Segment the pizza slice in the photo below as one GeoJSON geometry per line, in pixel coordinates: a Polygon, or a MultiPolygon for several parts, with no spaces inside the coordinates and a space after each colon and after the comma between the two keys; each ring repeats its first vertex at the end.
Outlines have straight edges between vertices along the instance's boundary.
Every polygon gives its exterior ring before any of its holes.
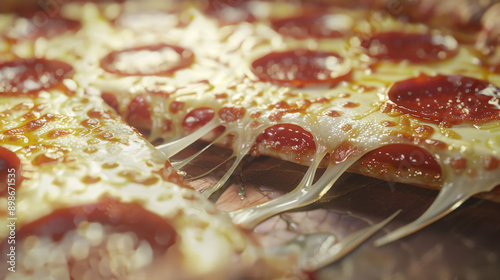
{"type": "Polygon", "coordinates": [[[286,279],[312,279],[315,270],[338,259],[386,224],[389,220],[368,227],[357,232],[354,239],[338,242],[329,250],[317,250],[319,245],[331,246],[332,234],[312,234],[300,236],[296,241],[276,247],[264,248],[257,241],[257,236],[233,224],[228,215],[217,210],[214,205],[184,183],[162,153],[158,151],[134,129],[124,123],[118,115],[99,97],[89,95],[75,83],[73,67],[60,61],[37,58],[19,59],[0,63],[1,82],[0,173],[0,202],[5,208],[0,213],[9,225],[0,231],[2,241],[1,250],[8,259],[0,266],[3,279],[47,278],[66,279],[211,279],[286,279]]]}
{"type": "MultiPolygon", "coordinates": [[[[158,17],[146,17],[153,12],[147,5],[137,12],[137,3],[131,2],[121,6],[112,6],[101,14],[95,7],[87,5],[82,16],[82,30],[70,38],[62,36],[37,50],[42,53],[70,61],[86,80],[89,90],[102,97],[154,143],[169,142],[162,149],[170,156],[198,138],[232,148],[235,161],[221,181],[204,193],[209,195],[222,185],[246,154],[273,156],[313,167],[299,185],[308,189],[285,197],[277,203],[241,211],[242,223],[250,227],[272,214],[289,208],[280,208],[290,200],[301,200],[295,207],[315,201],[345,169],[374,177],[447,190],[436,203],[442,205],[431,211],[433,217],[440,216],[470,196],[492,189],[499,184],[498,165],[499,76],[490,66],[494,59],[481,53],[477,45],[461,36],[456,25],[435,29],[431,23],[408,22],[371,8],[321,3],[305,9],[297,3],[249,1],[238,7],[252,13],[252,17],[236,22],[222,22],[198,3],[177,9],[170,7],[155,12],[175,15],[176,20],[162,22],[163,30],[156,29],[158,17]],[[311,181],[317,167],[328,167],[328,175],[318,183],[311,181]],[[72,40],[56,53],[51,47],[72,40]],[[83,64],[79,57],[87,58],[83,64]],[[304,192],[309,198],[301,198],[304,192]]],[[[484,19],[484,26],[466,34],[469,39],[492,30],[484,19]]],[[[485,196],[498,201],[498,190],[485,196]]]]}
{"type": "Polygon", "coordinates": [[[292,267],[294,262],[286,256],[267,257],[248,232],[236,227],[226,215],[215,209],[214,205],[184,184],[162,154],[150,144],[135,130],[129,126],[99,97],[87,95],[73,80],[75,72],[71,66],[60,61],[36,58],[19,59],[0,63],[0,116],[1,218],[9,224],[0,230],[2,254],[8,259],[0,265],[2,279],[41,279],[49,277],[60,279],[151,279],[150,271],[158,272],[153,279],[196,279],[273,278],[283,274],[292,267]],[[257,264],[260,271],[253,271],[257,264]]]}
{"type": "MultiPolygon", "coordinates": [[[[80,22],[75,30],[70,24],[60,23],[57,35],[37,34],[36,40],[10,30],[2,50],[6,58],[34,56],[63,61],[73,67],[75,87],[94,101],[99,95],[129,123],[145,134],[152,143],[172,142],[162,149],[170,156],[198,138],[232,148],[235,161],[225,179],[233,172],[245,154],[268,155],[311,166],[300,186],[312,197],[297,203],[294,207],[307,203],[324,193],[345,169],[375,177],[426,186],[456,190],[461,181],[463,189],[457,190],[461,200],[480,190],[466,187],[480,180],[488,190],[498,183],[498,83],[498,73],[491,72],[494,62],[478,52],[477,45],[461,41],[453,30],[434,28],[425,24],[406,22],[362,6],[313,4],[307,9],[293,2],[243,1],[243,7],[252,15],[221,22],[218,7],[213,14],[201,3],[159,4],[155,1],[144,3],[131,1],[122,4],[108,3],[96,5],[77,2],[61,6],[61,18],[80,22]],[[328,166],[326,176],[316,182],[312,179],[317,167],[328,166]],[[442,99],[431,99],[428,91],[444,92],[442,99]]],[[[262,219],[284,209],[267,204],[268,213],[256,206],[231,215],[245,217],[242,223],[251,227],[262,219]]],[[[224,179],[204,193],[208,195],[224,183],[224,179]]],[[[484,35],[493,33],[485,24],[484,35]]],[[[497,194],[489,193],[489,199],[497,199],[497,194]]],[[[105,201],[100,204],[113,206],[113,202],[105,201]]],[[[78,207],[67,212],[79,213],[78,207]]],[[[289,201],[289,195],[278,203],[289,201]]],[[[453,196],[445,192],[444,198],[453,196]]]]}

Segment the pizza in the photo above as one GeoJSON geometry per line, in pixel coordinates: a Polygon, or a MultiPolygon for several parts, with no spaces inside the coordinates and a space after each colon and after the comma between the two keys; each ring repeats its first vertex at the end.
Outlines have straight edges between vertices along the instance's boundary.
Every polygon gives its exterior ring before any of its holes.
{"type": "MultiPolygon", "coordinates": [[[[58,279],[164,279],[165,274],[171,279],[264,279],[308,277],[293,267],[310,257],[306,248],[297,254],[292,248],[267,250],[256,241],[252,230],[263,221],[282,212],[304,207],[320,199],[346,171],[380,179],[441,190],[433,205],[414,222],[378,241],[378,246],[402,237],[449,213],[472,195],[499,202],[500,168],[500,53],[498,1],[334,1],[59,1],[25,4],[7,1],[0,17],[0,142],[2,215],[11,227],[1,228],[2,252],[14,261],[2,263],[2,272],[9,279],[54,277],[58,279]],[[224,212],[211,201],[246,160],[268,156],[307,167],[304,176],[291,191],[265,202],[251,202],[224,212]],[[222,163],[211,163],[214,170],[228,161],[227,168],[212,184],[197,184],[178,171],[203,155],[212,144],[230,151],[222,163]],[[191,145],[208,144],[180,159],[176,157],[191,145]]],[[[335,259],[317,253],[315,269],[335,259]]]]}
{"type": "Polygon", "coordinates": [[[136,279],[145,277],[143,268],[162,261],[162,272],[183,279],[222,279],[226,275],[239,275],[243,271],[232,271],[231,263],[238,263],[238,269],[248,269],[260,259],[258,251],[243,231],[232,224],[227,216],[219,215],[213,205],[184,184],[162,154],[153,147],[136,131],[125,123],[101,98],[77,93],[82,88],[67,89],[74,73],[70,65],[53,60],[33,59],[19,59],[12,63],[2,63],[2,69],[26,68],[19,80],[12,82],[3,80],[2,88],[13,94],[3,94],[1,103],[2,123],[2,180],[9,184],[2,187],[2,215],[10,226],[2,228],[2,236],[8,239],[1,246],[11,263],[2,263],[2,274],[8,279],[42,279],[50,276],[56,279],[121,279],[126,276],[136,279]],[[47,82],[39,81],[46,76],[47,82]]]}

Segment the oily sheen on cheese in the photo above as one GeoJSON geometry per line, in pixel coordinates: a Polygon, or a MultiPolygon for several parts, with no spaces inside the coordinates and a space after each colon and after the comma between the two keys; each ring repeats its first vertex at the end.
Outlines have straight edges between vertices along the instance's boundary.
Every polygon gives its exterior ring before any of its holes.
{"type": "MultiPolygon", "coordinates": [[[[183,279],[277,278],[288,272],[296,263],[286,257],[275,259],[253,243],[251,235],[233,224],[227,214],[217,211],[209,201],[185,186],[163,154],[151,145],[175,141],[189,135],[232,148],[239,161],[245,154],[268,155],[305,165],[338,166],[369,176],[429,187],[457,188],[459,195],[477,194],[478,187],[499,185],[500,117],[499,43],[491,39],[495,31],[488,17],[471,32],[463,32],[451,23],[441,29],[409,12],[407,17],[384,10],[385,0],[361,5],[317,3],[307,4],[292,1],[190,2],[128,1],[124,3],[68,1],[42,22],[30,11],[0,15],[0,143],[0,154],[8,169],[16,169],[16,211],[18,271],[6,279],[54,277],[64,279],[102,279],[117,278],[146,279],[166,274],[183,279]],[[45,251],[48,258],[38,258],[45,251]]],[[[9,209],[8,188],[0,198],[1,209],[9,209]]],[[[9,228],[1,228],[0,238],[9,238],[9,228]]],[[[462,17],[458,23],[467,25],[474,17],[462,17]]],[[[499,202],[498,192],[485,195],[499,202]]],[[[11,213],[0,212],[7,219],[11,213]]]]}
{"type": "MultiPolygon", "coordinates": [[[[235,149],[257,154],[267,154],[307,165],[324,150],[342,162],[343,150],[357,150],[361,153],[393,144],[405,151],[418,153],[410,162],[399,164],[400,157],[412,158],[400,152],[386,157],[386,162],[377,162],[376,158],[358,162],[351,170],[372,176],[427,186],[435,187],[456,177],[442,173],[456,174],[469,173],[492,184],[498,180],[494,173],[498,165],[499,75],[485,67],[485,58],[476,51],[474,44],[461,42],[446,29],[438,30],[420,23],[409,23],[368,10],[328,6],[322,21],[337,31],[304,36],[304,26],[312,19],[302,15],[301,6],[291,3],[256,2],[248,9],[259,9],[259,21],[223,25],[216,19],[203,13],[196,5],[178,8],[175,19],[158,21],[158,14],[170,15],[175,11],[147,8],[141,10],[133,2],[121,9],[109,4],[102,14],[94,6],[85,5],[81,15],[82,27],[76,34],[68,33],[51,40],[38,42],[34,49],[35,54],[70,62],[74,65],[78,82],[86,86],[89,94],[100,95],[134,126],[146,133],[150,142],[171,141],[193,132],[210,121],[224,126],[226,131],[236,136],[236,140],[221,140],[235,149]],[[287,14],[282,14],[274,7],[287,8],[287,14]],[[438,168],[432,172],[424,172],[430,165],[438,168]],[[443,95],[435,100],[430,91],[443,95]],[[255,143],[250,147],[243,147],[248,143],[255,143]],[[387,166],[395,169],[387,173],[387,166]],[[421,160],[431,153],[427,161],[421,160]]],[[[204,139],[213,140],[213,135],[204,139]]]]}
{"type": "Polygon", "coordinates": [[[146,271],[159,264],[163,275],[171,275],[171,279],[211,279],[253,274],[245,270],[245,263],[252,265],[261,258],[259,251],[245,233],[236,228],[227,216],[218,212],[212,204],[184,185],[176,173],[165,160],[164,156],[156,150],[136,131],[124,123],[116,113],[98,97],[86,95],[72,78],[74,72],[69,65],[54,60],[36,59],[19,59],[1,64],[0,113],[0,135],[2,163],[15,170],[18,183],[10,188],[2,185],[1,209],[9,209],[8,196],[15,196],[14,212],[1,211],[2,219],[11,221],[15,217],[15,243],[6,242],[10,234],[10,227],[1,227],[2,251],[6,253],[14,245],[18,261],[11,274],[5,261],[1,265],[2,279],[41,279],[45,277],[60,279],[105,279],[129,277],[146,280],[146,271]],[[237,271],[231,268],[236,262],[239,267],[237,271]],[[5,79],[14,74],[18,79],[5,79]]]}

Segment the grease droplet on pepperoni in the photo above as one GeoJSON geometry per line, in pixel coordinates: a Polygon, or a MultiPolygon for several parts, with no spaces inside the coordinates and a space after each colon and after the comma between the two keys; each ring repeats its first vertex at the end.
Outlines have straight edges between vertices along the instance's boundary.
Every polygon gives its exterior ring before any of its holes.
{"type": "Polygon", "coordinates": [[[316,152],[316,147],[313,135],[298,125],[290,124],[277,124],[266,129],[258,136],[256,142],[268,145],[275,150],[286,151],[290,150],[298,154],[308,154],[316,152]]]}
{"type": "Polygon", "coordinates": [[[351,18],[345,15],[325,14],[316,14],[311,15],[275,20],[271,22],[272,28],[281,34],[299,39],[310,37],[319,38],[334,38],[341,37],[349,33],[352,27],[352,22],[351,18]]]}
{"type": "Polygon", "coordinates": [[[398,82],[393,85],[388,92],[389,98],[396,105],[396,109],[405,114],[409,114],[415,117],[434,122],[443,122],[451,124],[459,124],[463,122],[470,123],[481,123],[500,119],[500,107],[499,103],[500,95],[500,89],[496,86],[487,81],[459,75],[453,75],[449,76],[441,75],[435,76],[422,76],[398,82]]]}
{"type": "Polygon", "coordinates": [[[424,177],[432,181],[441,177],[441,167],[432,154],[431,154],[426,150],[416,146],[405,144],[390,144],[369,152],[362,157],[361,164],[367,167],[372,172],[381,174],[388,173],[407,177],[412,176],[424,177]]]}
{"type": "Polygon", "coordinates": [[[369,56],[382,60],[388,60],[397,62],[407,60],[413,63],[426,63],[446,60],[456,55],[458,51],[458,43],[453,37],[444,35],[434,34],[419,34],[395,32],[388,32],[376,34],[369,39],[363,41],[361,45],[366,49],[369,56]]]}
{"type": "Polygon", "coordinates": [[[6,197],[12,189],[9,189],[9,187],[13,188],[17,188],[20,184],[22,180],[21,173],[21,162],[15,153],[5,148],[0,147],[0,197],[6,197]]]}
{"type": "Polygon", "coordinates": [[[215,114],[214,110],[212,108],[206,107],[202,107],[191,110],[186,116],[185,116],[182,122],[182,126],[184,130],[188,132],[192,132],[200,128],[211,120],[212,120],[215,114]]]}
{"type": "Polygon", "coordinates": [[[105,70],[111,73],[128,76],[139,75],[171,75],[176,71],[190,66],[194,60],[194,54],[189,50],[176,46],[161,44],[161,45],[137,47],[113,52],[104,57],[101,61],[101,67],[105,70]]]}
{"type": "Polygon", "coordinates": [[[31,59],[18,59],[18,60],[0,63],[0,95],[4,93],[16,94],[19,93],[29,93],[45,89],[46,90],[51,88],[61,83],[63,79],[71,77],[73,73],[73,68],[69,65],[59,61],[33,58],[31,59]]]}
{"type": "Polygon", "coordinates": [[[274,52],[266,55],[256,60],[252,64],[252,71],[260,80],[278,84],[299,86],[323,84],[335,84],[348,79],[351,69],[350,65],[346,63],[342,57],[337,54],[319,51],[301,50],[294,50],[283,52],[274,52]]]}

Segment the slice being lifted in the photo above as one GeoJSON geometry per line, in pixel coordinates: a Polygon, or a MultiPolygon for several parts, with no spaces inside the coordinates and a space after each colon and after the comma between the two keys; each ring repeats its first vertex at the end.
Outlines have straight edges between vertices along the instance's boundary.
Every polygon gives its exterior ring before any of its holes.
{"type": "MultiPolygon", "coordinates": [[[[469,196],[492,190],[500,181],[498,166],[500,105],[499,74],[491,70],[496,44],[488,57],[473,41],[490,28],[484,23],[483,29],[464,33],[456,25],[434,30],[432,23],[412,23],[365,8],[352,8],[334,4],[307,5],[307,9],[297,3],[245,1],[243,5],[231,8],[251,13],[250,22],[221,21],[210,12],[204,13],[203,5],[167,11],[176,18],[161,32],[154,28],[155,19],[138,22],[134,20],[151,11],[137,11],[135,3],[129,3],[107,18],[99,18],[90,7],[83,15],[83,26],[69,52],[78,57],[90,57],[83,66],[79,60],[73,61],[78,73],[95,77],[88,83],[137,128],[146,133],[151,142],[180,140],[166,144],[160,148],[170,156],[197,139],[212,141],[220,134],[218,144],[232,147],[236,161],[220,182],[203,193],[209,195],[222,185],[246,153],[257,155],[265,154],[311,166],[310,178],[318,166],[330,166],[330,177],[311,187],[318,192],[298,192],[308,197],[292,197],[300,207],[317,199],[345,169],[380,178],[447,190],[435,203],[442,206],[433,212],[424,224],[446,213],[469,196]],[[328,14],[325,25],[340,32],[309,31],[307,23],[324,14],[328,14]],[[145,67],[137,66],[137,57],[143,58],[145,67]],[[286,14],[280,13],[278,7],[288,9],[286,14]],[[98,35],[106,41],[96,41],[98,35]]],[[[258,207],[267,211],[265,217],[251,215],[257,208],[244,209],[235,214],[236,220],[251,227],[264,218],[276,213],[282,202],[258,207]]],[[[499,201],[498,190],[484,195],[490,199],[499,201]]],[[[311,179],[305,178],[299,186],[310,188],[311,179]]],[[[56,56],[48,46],[43,52],[56,56]]],[[[281,201],[286,204],[291,197],[284,196],[281,201]]]]}
{"type": "Polygon", "coordinates": [[[122,279],[127,276],[136,279],[152,279],[147,270],[162,273],[152,276],[170,275],[170,279],[224,279],[243,276],[272,278],[285,272],[281,268],[288,269],[292,263],[285,258],[278,260],[284,264],[277,269],[267,265],[262,252],[252,241],[247,233],[235,227],[227,215],[218,212],[211,203],[183,184],[176,172],[159,152],[138,133],[126,124],[102,99],[84,94],[74,81],[72,67],[59,61],[40,59],[19,59],[0,64],[1,81],[0,98],[0,159],[2,183],[0,202],[2,206],[1,217],[13,226],[0,229],[2,255],[14,251],[12,264],[4,261],[0,266],[1,279],[42,279],[48,277],[59,279],[122,279]],[[15,183],[6,185],[9,174],[15,174],[15,183]],[[249,271],[257,262],[263,268],[258,272],[249,271]]]}
{"type": "MultiPolygon", "coordinates": [[[[233,221],[250,228],[276,213],[311,203],[321,197],[342,173],[347,170],[383,179],[442,189],[433,206],[414,224],[378,244],[392,240],[419,228],[452,210],[471,195],[491,190],[500,183],[499,167],[500,133],[499,46],[490,20],[467,34],[455,26],[435,30],[431,20],[411,22],[376,9],[383,0],[353,8],[349,3],[327,3],[299,4],[292,1],[243,1],[215,7],[212,2],[190,1],[161,3],[154,1],[91,4],[75,1],[60,7],[60,14],[47,18],[46,25],[36,26],[33,15],[1,15],[0,30],[5,41],[0,44],[0,57],[5,60],[0,69],[1,126],[2,156],[23,180],[16,188],[18,226],[23,258],[43,247],[54,251],[54,256],[38,261],[37,265],[54,271],[25,267],[26,274],[94,275],[95,263],[89,262],[105,243],[108,254],[97,267],[102,276],[141,273],[160,257],[172,265],[163,269],[186,274],[188,278],[206,275],[209,279],[244,275],[246,269],[260,260],[260,253],[247,236],[200,195],[184,187],[169,164],[163,165],[166,157],[120,120],[114,109],[131,125],[145,134],[151,143],[169,142],[159,147],[169,157],[200,138],[233,149],[234,163],[218,183],[202,193],[208,197],[224,184],[246,154],[272,156],[310,166],[296,190],[273,201],[230,213],[233,221]],[[46,228],[57,220],[79,222],[59,228],[46,228]],[[317,167],[328,167],[318,181],[313,180],[317,167]],[[154,224],[160,235],[137,229],[148,229],[154,224]],[[233,261],[240,263],[241,273],[231,268],[233,261]],[[222,251],[213,257],[211,247],[222,251]]],[[[489,192],[484,196],[500,202],[499,192],[489,192]]],[[[1,236],[9,236],[5,227],[1,236]]]]}

